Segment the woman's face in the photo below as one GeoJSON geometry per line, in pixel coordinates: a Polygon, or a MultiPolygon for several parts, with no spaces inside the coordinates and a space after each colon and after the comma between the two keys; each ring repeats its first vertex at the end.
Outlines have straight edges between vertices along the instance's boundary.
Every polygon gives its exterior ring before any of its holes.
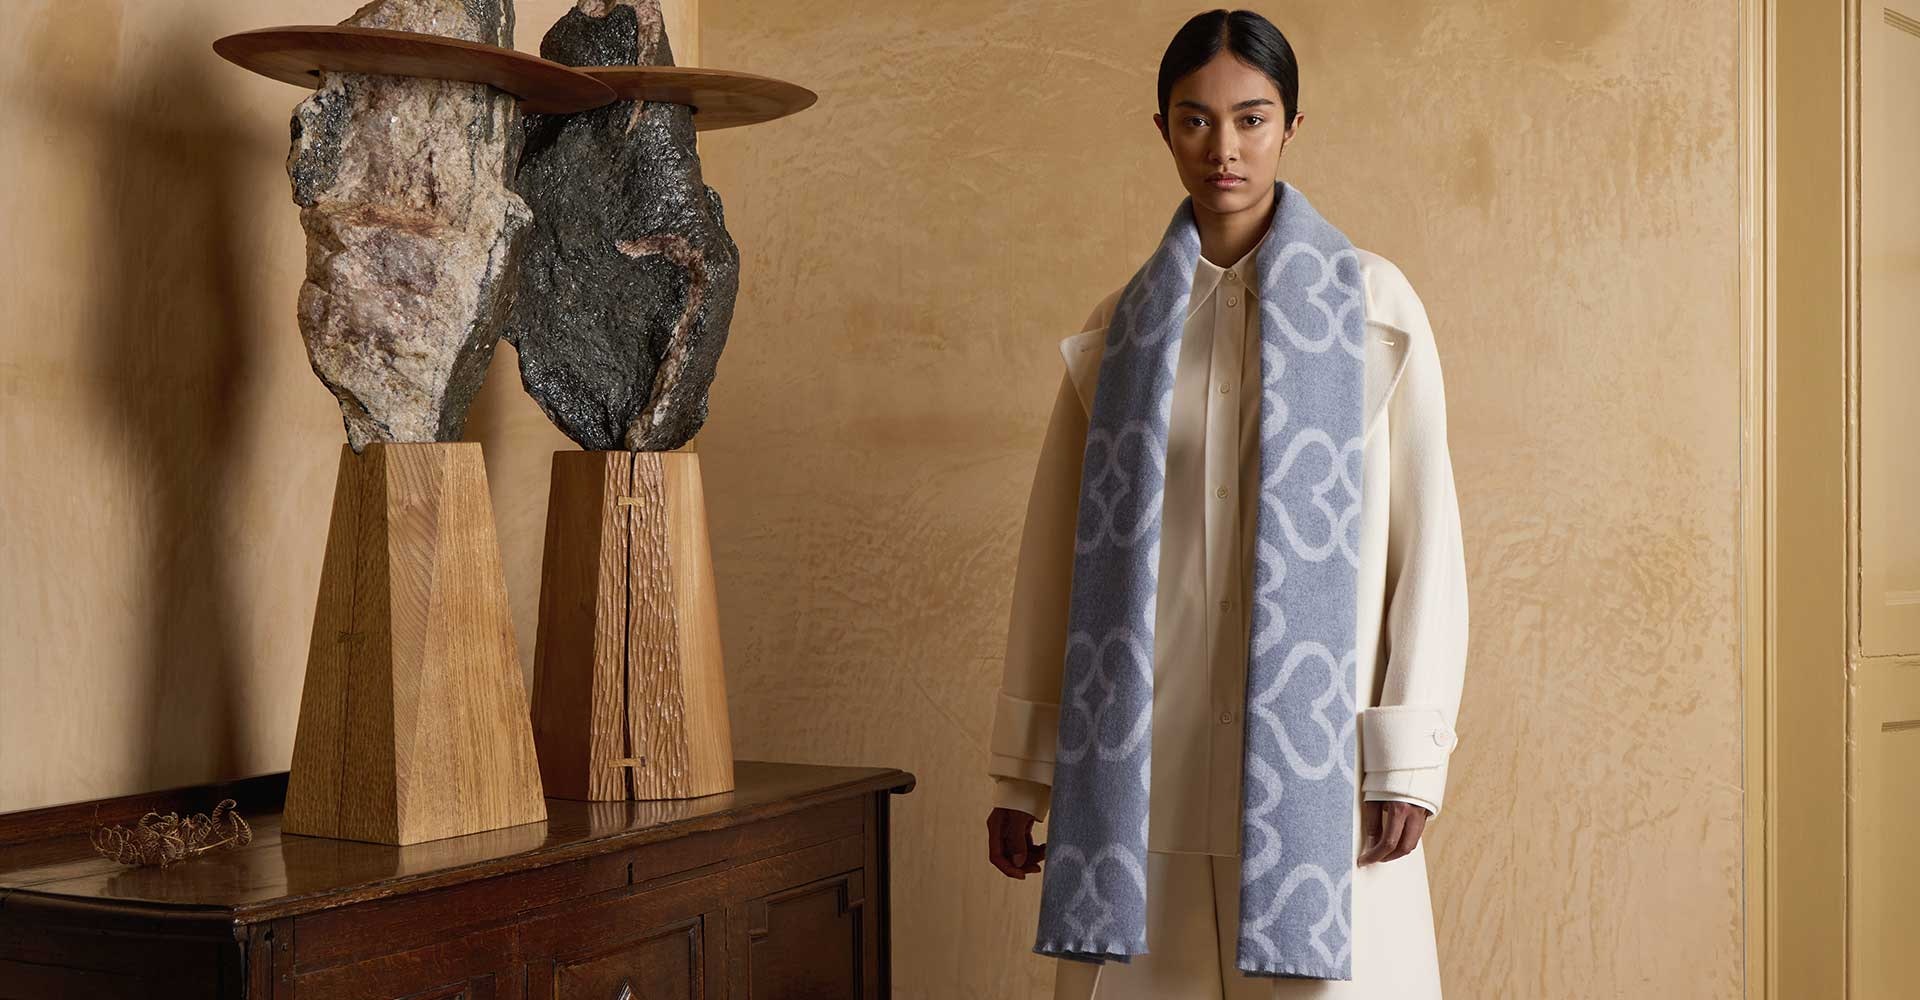
{"type": "Polygon", "coordinates": [[[1286,126],[1281,94],[1270,77],[1242,62],[1225,48],[1201,68],[1176,81],[1169,95],[1166,117],[1156,114],[1155,121],[1174,158],[1183,185],[1193,198],[1196,209],[1221,214],[1264,209],[1271,201],[1283,144],[1295,130],[1286,126]]]}

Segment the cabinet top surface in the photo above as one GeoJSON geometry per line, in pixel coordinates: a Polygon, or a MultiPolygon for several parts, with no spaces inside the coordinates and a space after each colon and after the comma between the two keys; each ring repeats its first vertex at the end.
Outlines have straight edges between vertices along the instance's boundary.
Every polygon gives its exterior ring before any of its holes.
{"type": "Polygon", "coordinates": [[[914,784],[911,774],[893,769],[737,761],[735,791],[685,800],[588,802],[549,798],[547,821],[400,847],[281,833],[279,808],[284,779],[252,779],[232,787],[206,786],[153,797],[131,797],[0,816],[0,906],[11,891],[89,903],[226,911],[243,920],[254,914],[277,915],[341,905],[344,897],[376,898],[522,871],[705,831],[729,828],[822,804],[881,791],[905,792],[914,784]],[[231,795],[255,834],[248,846],[219,851],[165,868],[129,868],[95,854],[87,837],[96,822],[130,824],[140,814],[125,815],[129,808],[205,812],[223,795],[231,795]],[[264,801],[246,801],[248,790],[264,801]]]}

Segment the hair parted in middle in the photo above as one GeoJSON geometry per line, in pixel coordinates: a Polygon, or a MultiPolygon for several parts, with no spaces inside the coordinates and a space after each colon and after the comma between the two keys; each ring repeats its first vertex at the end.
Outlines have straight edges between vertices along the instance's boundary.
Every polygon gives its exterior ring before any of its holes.
{"type": "Polygon", "coordinates": [[[1297,112],[1299,87],[1297,62],[1289,42],[1276,26],[1260,14],[1249,10],[1214,9],[1193,16],[1176,32],[1163,55],[1158,74],[1158,112],[1165,117],[1174,83],[1210,62],[1223,48],[1273,81],[1281,96],[1285,114],[1283,127],[1291,125],[1297,112]]]}

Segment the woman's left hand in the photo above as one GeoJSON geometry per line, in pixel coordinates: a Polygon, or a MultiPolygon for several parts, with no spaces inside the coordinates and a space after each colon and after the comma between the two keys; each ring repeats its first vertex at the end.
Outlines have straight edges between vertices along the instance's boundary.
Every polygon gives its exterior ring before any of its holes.
{"type": "Polygon", "coordinates": [[[1430,814],[1422,807],[1402,800],[1363,801],[1361,814],[1363,841],[1363,849],[1356,862],[1361,865],[1398,859],[1411,852],[1418,844],[1430,814]]]}

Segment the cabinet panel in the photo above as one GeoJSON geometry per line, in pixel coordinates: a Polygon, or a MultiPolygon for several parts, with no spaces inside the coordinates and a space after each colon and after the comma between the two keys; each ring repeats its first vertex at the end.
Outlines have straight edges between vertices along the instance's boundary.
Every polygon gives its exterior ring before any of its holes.
{"type": "Polygon", "coordinates": [[[401,1000],[490,1000],[496,995],[491,975],[477,980],[451,983],[431,988],[409,995],[401,1000]]]}
{"type": "Polygon", "coordinates": [[[554,965],[552,977],[553,995],[559,1000],[689,1000],[704,996],[703,920],[695,919],[662,929],[649,936],[614,947],[598,954],[578,957],[554,965]]]}
{"type": "Polygon", "coordinates": [[[222,927],[194,915],[153,919],[131,918],[94,907],[23,893],[10,894],[0,889],[0,1000],[44,1000],[61,996],[124,1000],[159,997],[168,1000],[211,1000],[231,994],[226,984],[239,978],[239,951],[215,937],[222,927]]]}
{"type": "MultiPolygon", "coordinates": [[[[353,969],[347,976],[334,978],[324,984],[304,981],[297,984],[295,995],[302,1000],[351,997],[357,1000],[495,1000],[500,996],[495,975],[485,974],[469,978],[461,978],[418,989],[423,979],[396,981],[390,973],[395,971],[392,958],[379,962],[385,969],[366,967],[353,969]]],[[[409,975],[405,970],[399,970],[401,976],[409,975]]]]}
{"type": "MultiPolygon", "coordinates": [[[[527,1000],[618,1000],[623,986],[635,997],[746,998],[748,981],[772,982],[748,973],[745,918],[759,917],[760,936],[773,938],[768,968],[774,971],[799,962],[784,952],[791,947],[835,947],[825,964],[832,969],[845,964],[844,948],[859,946],[860,937],[806,932],[802,928],[821,921],[837,922],[849,902],[857,908],[863,840],[848,838],[705,874],[641,887],[631,894],[587,903],[528,922],[521,931],[520,952],[526,957],[527,1000]],[[826,882],[855,886],[853,896],[827,898],[826,882]],[[729,991],[728,967],[733,966],[736,989],[729,991]]],[[[816,992],[810,987],[799,992],[770,991],[766,996],[832,996],[839,1000],[858,994],[816,992]]],[[[814,981],[846,983],[846,977],[818,972],[814,981]]]]}
{"type": "Polygon", "coordinates": [[[275,994],[275,1000],[423,1000],[494,1000],[503,993],[501,980],[513,969],[514,928],[505,927],[479,933],[461,934],[438,944],[355,963],[340,964],[320,970],[292,974],[290,988],[275,994]]]}
{"type": "MultiPolygon", "coordinates": [[[[624,888],[628,884],[631,859],[625,855],[610,854],[541,868],[536,871],[480,880],[442,890],[404,895],[300,917],[293,957],[297,973],[304,974],[346,961],[363,961],[386,953],[410,951],[465,933],[496,927],[518,913],[538,910],[595,894],[624,888]]],[[[310,852],[319,850],[308,838],[301,838],[300,850],[310,852]]]]}
{"type": "Polygon", "coordinates": [[[864,939],[862,919],[865,899],[863,871],[854,870],[776,892],[746,904],[750,974],[749,995],[755,1000],[824,1000],[864,996],[864,939]]]}
{"type": "Polygon", "coordinates": [[[688,1000],[725,996],[723,956],[709,943],[724,941],[725,914],[720,905],[726,872],[580,906],[530,922],[521,930],[520,949],[525,961],[526,998],[533,1000],[688,1000]]]}

